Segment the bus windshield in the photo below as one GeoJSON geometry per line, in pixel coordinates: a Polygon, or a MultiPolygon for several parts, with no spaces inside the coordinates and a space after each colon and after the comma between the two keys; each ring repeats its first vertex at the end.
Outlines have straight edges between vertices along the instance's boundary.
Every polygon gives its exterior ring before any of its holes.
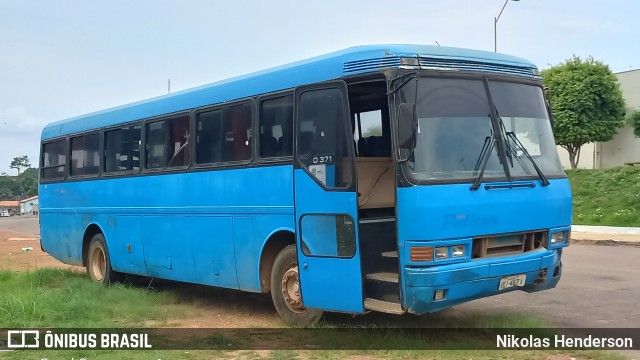
{"type": "Polygon", "coordinates": [[[493,105],[489,100],[489,94],[482,79],[420,78],[417,82],[416,110],[418,118],[415,149],[407,164],[416,180],[467,180],[477,177],[484,160],[482,154],[488,151],[483,179],[501,180],[507,176],[498,151],[505,151],[508,170],[512,178],[537,178],[538,176],[530,159],[525,154],[525,150],[546,176],[565,176],[559,160],[541,88],[537,86],[503,81],[487,81],[493,105]],[[494,145],[492,140],[496,131],[500,131],[504,140],[504,146],[494,145]],[[491,106],[495,107],[499,127],[493,126],[491,106]]]}

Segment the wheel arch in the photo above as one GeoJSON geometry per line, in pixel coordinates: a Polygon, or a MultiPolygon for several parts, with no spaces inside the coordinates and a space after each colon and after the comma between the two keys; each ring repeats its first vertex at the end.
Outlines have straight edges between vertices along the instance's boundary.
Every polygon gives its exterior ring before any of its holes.
{"type": "MultiPolygon", "coordinates": [[[[87,257],[91,240],[95,235],[100,233],[104,234],[101,227],[95,223],[90,223],[86,228],[83,235],[82,248],[82,265],[85,266],[87,265],[87,257]]],[[[106,236],[105,239],[106,242],[106,236]]]]}
{"type": "Polygon", "coordinates": [[[267,238],[263,246],[260,254],[259,273],[261,291],[264,293],[269,293],[271,289],[271,285],[270,283],[272,267],[276,257],[286,246],[296,243],[294,230],[289,228],[280,228],[271,233],[267,238]]]}

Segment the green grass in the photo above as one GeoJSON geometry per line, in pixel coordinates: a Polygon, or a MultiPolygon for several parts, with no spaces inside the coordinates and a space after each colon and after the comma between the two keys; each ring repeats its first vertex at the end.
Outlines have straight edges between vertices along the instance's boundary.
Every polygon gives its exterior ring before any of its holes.
{"type": "Polygon", "coordinates": [[[35,271],[20,273],[0,271],[0,328],[59,327],[126,327],[134,325],[139,326],[146,320],[163,321],[170,315],[175,316],[181,313],[176,296],[169,292],[162,292],[147,288],[116,284],[108,288],[92,283],[84,273],[58,269],[39,269],[35,271]]]}
{"type": "Polygon", "coordinates": [[[103,360],[142,360],[173,359],[195,360],[216,359],[270,360],[274,359],[281,360],[303,359],[308,360],[340,360],[344,359],[361,360],[381,360],[388,359],[411,360],[461,359],[486,360],[547,360],[554,355],[563,360],[573,359],[578,360],[628,360],[629,358],[613,352],[597,351],[577,351],[573,352],[522,350],[514,351],[505,351],[501,350],[489,351],[380,351],[371,352],[353,351],[278,350],[260,353],[253,351],[241,351],[225,352],[203,351],[125,351],[45,351],[41,352],[29,351],[6,353],[0,353],[0,359],[29,359],[68,360],[72,359],[103,360]]]}
{"type": "Polygon", "coordinates": [[[640,166],[626,166],[608,169],[588,170],[571,170],[567,171],[573,194],[573,223],[585,225],[626,226],[640,226],[640,166]]]}
{"type": "Polygon", "coordinates": [[[312,352],[305,357],[311,360],[332,360],[347,359],[351,358],[360,360],[365,359],[384,359],[417,360],[458,359],[489,360],[549,360],[551,355],[562,356],[558,359],[567,360],[571,359],[578,360],[594,359],[601,360],[624,360],[629,358],[618,354],[614,352],[598,351],[577,351],[573,352],[553,351],[525,350],[510,351],[498,350],[477,351],[465,350],[444,350],[432,351],[428,350],[418,351],[391,350],[393,351],[384,351],[368,352],[364,353],[359,351],[338,351],[334,352],[320,351],[312,352]]]}

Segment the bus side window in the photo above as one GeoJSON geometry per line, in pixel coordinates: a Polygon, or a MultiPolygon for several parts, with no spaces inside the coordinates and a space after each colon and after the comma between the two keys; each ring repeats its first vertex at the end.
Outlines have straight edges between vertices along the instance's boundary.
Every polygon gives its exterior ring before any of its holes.
{"type": "Polygon", "coordinates": [[[187,166],[189,163],[189,146],[190,130],[189,128],[190,124],[188,115],[180,118],[172,120],[168,120],[170,135],[169,143],[168,162],[168,167],[172,167],[187,166]]]}
{"type": "Polygon", "coordinates": [[[349,119],[347,114],[343,113],[346,107],[341,90],[336,88],[329,88],[325,89],[304,91],[299,97],[297,114],[298,118],[297,143],[297,153],[300,163],[308,172],[313,177],[326,188],[348,188],[352,183],[353,178],[349,148],[353,148],[353,142],[352,133],[346,134],[349,119]]]}
{"type": "Polygon", "coordinates": [[[388,139],[383,135],[382,120],[382,110],[373,110],[354,114],[356,122],[356,125],[354,131],[354,139],[357,144],[358,156],[363,157],[387,157],[391,156],[390,145],[388,139]],[[359,134],[361,130],[363,134],[359,134]]]}
{"type": "Polygon", "coordinates": [[[188,142],[190,133],[189,128],[189,115],[182,115],[182,116],[146,123],[146,167],[150,169],[159,168],[175,167],[188,165],[189,154],[189,150],[188,142]]]}
{"type": "Polygon", "coordinates": [[[64,179],[65,175],[66,153],[66,139],[60,139],[55,141],[43,144],[42,163],[42,180],[64,179]]]}
{"type": "Polygon", "coordinates": [[[221,148],[222,133],[221,110],[216,110],[199,113],[196,116],[196,164],[204,164],[220,162],[222,153],[221,148]]]}
{"type": "Polygon", "coordinates": [[[196,115],[196,164],[211,164],[223,162],[240,161],[245,161],[251,159],[252,132],[252,103],[246,103],[221,109],[203,112],[196,115]]]}
{"type": "Polygon", "coordinates": [[[260,116],[259,120],[260,138],[260,147],[259,152],[261,158],[269,158],[285,156],[291,156],[293,139],[292,133],[293,129],[293,95],[289,95],[281,97],[265,100],[260,103],[260,116]]]}
{"type": "Polygon", "coordinates": [[[105,162],[104,171],[108,173],[124,171],[139,171],[140,167],[140,156],[141,126],[137,125],[105,131],[105,162]]]}
{"type": "Polygon", "coordinates": [[[250,160],[251,156],[251,149],[252,139],[251,137],[252,107],[251,103],[232,106],[222,110],[222,120],[227,133],[225,136],[225,145],[223,151],[223,162],[250,160]]]}
{"type": "Polygon", "coordinates": [[[98,132],[91,133],[71,138],[70,176],[77,176],[98,175],[100,166],[100,157],[99,153],[100,143],[100,136],[98,132]]]}
{"type": "Polygon", "coordinates": [[[157,168],[162,168],[166,166],[166,157],[164,156],[165,150],[165,136],[166,130],[164,121],[159,121],[146,124],[146,168],[150,169],[157,168]]]}
{"type": "Polygon", "coordinates": [[[354,220],[348,215],[339,214],[335,215],[331,214],[308,214],[301,217],[302,250],[305,255],[312,256],[345,257],[352,257],[355,253],[355,233],[354,220]]]}

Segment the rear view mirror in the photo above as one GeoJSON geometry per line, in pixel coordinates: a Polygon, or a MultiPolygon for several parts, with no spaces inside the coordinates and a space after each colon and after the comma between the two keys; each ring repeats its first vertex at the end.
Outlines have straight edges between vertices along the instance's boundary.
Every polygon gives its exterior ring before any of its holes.
{"type": "Polygon", "coordinates": [[[402,103],[399,105],[398,118],[398,146],[402,149],[413,149],[415,145],[415,140],[417,125],[416,107],[415,103],[402,103]]]}

